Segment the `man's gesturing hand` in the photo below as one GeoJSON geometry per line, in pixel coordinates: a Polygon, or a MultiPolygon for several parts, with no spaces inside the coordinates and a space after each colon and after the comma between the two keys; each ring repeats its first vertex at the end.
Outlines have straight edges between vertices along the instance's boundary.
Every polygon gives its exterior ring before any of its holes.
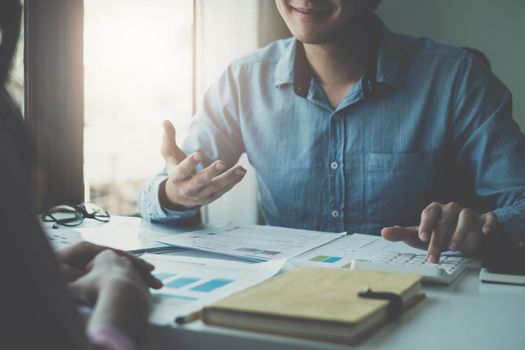
{"type": "Polygon", "coordinates": [[[494,213],[479,214],[469,208],[462,207],[458,204],[453,202],[446,204],[434,202],[429,205],[422,211],[420,225],[416,227],[403,227],[397,226],[384,228],[381,233],[385,239],[393,241],[402,241],[414,247],[427,250],[428,254],[428,258],[429,262],[438,263],[441,252],[448,250],[459,251],[468,255],[476,255],[481,253],[481,245],[484,235],[495,234],[499,233],[502,229],[494,213]]]}
{"type": "Polygon", "coordinates": [[[161,152],[166,162],[168,178],[161,187],[161,191],[164,191],[165,199],[169,203],[162,203],[165,207],[176,210],[182,210],[195,207],[209,203],[217,199],[240,182],[246,173],[246,170],[242,166],[237,166],[225,171],[225,165],[223,161],[219,160],[214,162],[200,172],[196,172],[195,168],[203,157],[197,152],[188,156],[176,145],[176,133],[173,124],[169,121],[163,121],[164,134],[161,152]]]}

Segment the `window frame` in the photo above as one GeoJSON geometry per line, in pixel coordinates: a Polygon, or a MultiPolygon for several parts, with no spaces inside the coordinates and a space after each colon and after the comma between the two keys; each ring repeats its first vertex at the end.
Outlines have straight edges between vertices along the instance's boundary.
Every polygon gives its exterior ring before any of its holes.
{"type": "MultiPolygon", "coordinates": [[[[24,43],[25,109],[26,121],[35,139],[38,163],[37,179],[40,189],[40,205],[43,209],[60,204],[73,204],[83,201],[85,197],[84,176],[84,78],[83,62],[84,50],[84,0],[25,0],[24,15],[24,28],[25,32],[24,43]]],[[[195,85],[196,67],[196,1],[193,0],[192,49],[192,109],[191,113],[195,115],[196,105],[196,89],[195,85]]]]}
{"type": "Polygon", "coordinates": [[[83,67],[83,0],[26,0],[24,10],[25,36],[24,40],[25,92],[25,104],[26,120],[35,140],[38,163],[38,180],[42,195],[41,203],[44,208],[59,204],[81,202],[84,197],[83,162],[84,92],[83,67]]]}

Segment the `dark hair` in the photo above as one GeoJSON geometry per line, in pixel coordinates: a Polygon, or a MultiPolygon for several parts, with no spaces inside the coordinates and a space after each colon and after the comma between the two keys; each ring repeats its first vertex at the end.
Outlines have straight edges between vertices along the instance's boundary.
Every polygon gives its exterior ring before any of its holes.
{"type": "Polygon", "coordinates": [[[2,39],[0,47],[0,87],[4,84],[7,79],[7,77],[20,32],[20,25],[22,8],[20,0],[2,0],[2,8],[0,12],[0,29],[2,33],[2,39]]]}
{"type": "Polygon", "coordinates": [[[491,65],[486,55],[479,50],[474,48],[468,47],[460,47],[464,50],[470,53],[476,57],[479,60],[490,70],[491,70],[491,65]]]}

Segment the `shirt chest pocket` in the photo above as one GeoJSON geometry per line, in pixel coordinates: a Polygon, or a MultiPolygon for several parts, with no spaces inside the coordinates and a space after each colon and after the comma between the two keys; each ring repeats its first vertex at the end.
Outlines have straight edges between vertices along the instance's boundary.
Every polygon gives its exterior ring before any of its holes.
{"type": "Polygon", "coordinates": [[[416,153],[369,153],[366,157],[366,174],[365,187],[367,211],[370,220],[383,225],[414,225],[418,224],[422,209],[431,202],[436,183],[435,179],[437,167],[437,154],[433,152],[418,152],[416,153]]]}

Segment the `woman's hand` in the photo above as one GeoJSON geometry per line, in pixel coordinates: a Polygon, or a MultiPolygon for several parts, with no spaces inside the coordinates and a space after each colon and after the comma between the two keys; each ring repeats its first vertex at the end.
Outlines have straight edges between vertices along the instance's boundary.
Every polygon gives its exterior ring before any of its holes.
{"type": "MultiPolygon", "coordinates": [[[[67,282],[72,282],[89,272],[89,268],[93,262],[94,258],[100,253],[111,248],[84,241],[73,246],[59,250],[56,253],[62,270],[66,278],[67,282]]],[[[112,249],[113,252],[120,256],[128,258],[146,280],[149,286],[157,289],[162,287],[162,283],[151,275],[151,271],[154,270],[154,266],[143,260],[123,251],[112,249]]]]}
{"type": "Polygon", "coordinates": [[[87,273],[69,284],[69,288],[75,298],[90,306],[94,306],[94,310],[87,327],[96,327],[102,325],[111,325],[117,327],[132,338],[137,340],[146,324],[148,315],[151,307],[148,286],[143,273],[129,257],[118,253],[112,250],[106,249],[96,255],[91,264],[87,266],[87,273]]]}

